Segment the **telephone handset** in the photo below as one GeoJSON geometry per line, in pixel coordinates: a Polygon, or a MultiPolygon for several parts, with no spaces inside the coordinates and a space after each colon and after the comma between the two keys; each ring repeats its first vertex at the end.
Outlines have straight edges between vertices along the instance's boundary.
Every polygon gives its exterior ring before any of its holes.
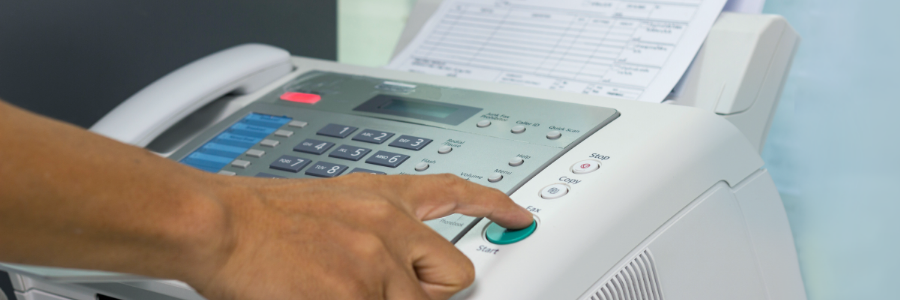
{"type": "Polygon", "coordinates": [[[227,94],[249,94],[290,73],[293,68],[289,52],[285,50],[271,46],[259,44],[244,44],[217,52],[193,62],[170,73],[141,90],[111,111],[89,129],[94,132],[136,146],[144,147],[177,122],[209,103],[227,94]]]}

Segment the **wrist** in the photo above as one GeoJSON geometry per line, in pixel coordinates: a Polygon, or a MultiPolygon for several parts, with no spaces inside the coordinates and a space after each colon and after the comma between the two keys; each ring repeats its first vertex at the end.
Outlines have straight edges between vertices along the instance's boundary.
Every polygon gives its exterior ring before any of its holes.
{"type": "Polygon", "coordinates": [[[174,259],[163,263],[166,267],[160,270],[162,274],[152,274],[157,277],[177,279],[186,282],[195,287],[204,286],[227,260],[233,247],[233,235],[226,203],[220,195],[225,194],[234,188],[221,180],[220,176],[202,173],[203,178],[186,189],[186,195],[180,198],[185,200],[172,210],[171,222],[163,227],[164,244],[172,245],[169,256],[174,259]]]}

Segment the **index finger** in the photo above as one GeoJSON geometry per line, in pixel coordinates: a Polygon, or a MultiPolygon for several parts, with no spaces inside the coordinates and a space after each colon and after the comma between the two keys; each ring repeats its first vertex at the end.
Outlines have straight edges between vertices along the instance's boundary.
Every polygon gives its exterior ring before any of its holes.
{"type": "Polygon", "coordinates": [[[396,176],[391,179],[403,180],[404,189],[398,191],[400,200],[421,220],[428,220],[438,218],[455,213],[478,217],[485,217],[505,228],[518,229],[530,226],[533,221],[533,215],[528,211],[514,202],[504,193],[496,189],[473,183],[451,174],[441,174],[439,175],[408,175],[396,176]]]}

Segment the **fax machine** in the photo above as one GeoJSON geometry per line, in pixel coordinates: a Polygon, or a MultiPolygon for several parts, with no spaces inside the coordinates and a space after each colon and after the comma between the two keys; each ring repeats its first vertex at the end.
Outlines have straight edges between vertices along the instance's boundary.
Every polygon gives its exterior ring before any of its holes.
{"type": "MultiPolygon", "coordinates": [[[[184,67],[148,86],[97,123],[91,130],[139,146],[194,167],[220,174],[280,178],[332,177],[357,172],[396,174],[451,173],[502,191],[535,214],[538,223],[524,233],[510,234],[485,219],[455,215],[427,222],[473,261],[478,275],[474,284],[453,299],[671,300],[676,299],[806,299],[792,236],[780,197],[759,155],[799,38],[781,17],[724,13],[717,22],[685,81],[685,91],[672,105],[647,103],[352,66],[288,55],[286,51],[263,45],[244,45],[218,52],[184,67]]],[[[4,293],[18,299],[203,299],[184,283],[122,274],[2,264],[8,278],[4,293]]]]}

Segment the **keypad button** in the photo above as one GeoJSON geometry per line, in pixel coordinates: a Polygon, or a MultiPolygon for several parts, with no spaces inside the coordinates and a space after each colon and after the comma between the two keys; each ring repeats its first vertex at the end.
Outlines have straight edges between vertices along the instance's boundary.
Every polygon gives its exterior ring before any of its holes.
{"type": "Polygon", "coordinates": [[[257,174],[253,177],[264,178],[285,178],[287,177],[272,174],[261,172],[257,174]]]}
{"type": "Polygon", "coordinates": [[[366,163],[395,168],[401,164],[409,158],[409,156],[400,154],[383,151],[379,151],[373,155],[373,156],[366,160],[366,163]]]}
{"type": "Polygon", "coordinates": [[[358,161],[369,153],[371,149],[346,145],[341,145],[336,149],[329,154],[330,157],[332,157],[354,161],[358,161]]]}
{"type": "Polygon", "coordinates": [[[382,144],[396,134],[393,133],[368,129],[366,129],[361,132],[352,138],[352,140],[359,141],[376,144],[382,144]]]}
{"type": "Polygon", "coordinates": [[[250,161],[242,160],[234,160],[231,164],[231,166],[238,168],[245,169],[251,165],[251,163],[250,161]]]}
{"type": "Polygon", "coordinates": [[[290,127],[299,128],[303,128],[307,126],[308,124],[308,122],[296,120],[289,122],[288,125],[290,127]]]}
{"type": "Polygon", "coordinates": [[[561,132],[557,131],[550,131],[546,136],[547,139],[553,140],[558,139],[562,136],[561,132]]]}
{"type": "Polygon", "coordinates": [[[311,162],[311,160],[287,155],[283,155],[274,162],[268,166],[273,169],[290,172],[297,173],[311,162]]]}
{"type": "Polygon", "coordinates": [[[265,139],[261,141],[260,144],[262,146],[273,148],[279,145],[280,143],[280,141],[269,139],[265,139]]]}
{"type": "Polygon", "coordinates": [[[420,162],[415,166],[415,170],[420,172],[423,171],[427,170],[430,166],[430,164],[424,162],[420,162]]]}
{"type": "Polygon", "coordinates": [[[487,120],[481,120],[475,125],[480,128],[484,128],[489,126],[493,123],[491,121],[487,120]]]}
{"type": "Polygon", "coordinates": [[[388,146],[402,148],[416,151],[420,150],[430,143],[433,140],[411,136],[406,135],[402,135],[395,140],[388,146]]]}
{"type": "Polygon", "coordinates": [[[295,133],[293,131],[287,130],[276,130],[274,133],[274,135],[280,137],[284,137],[286,138],[291,136],[295,133]]]}
{"type": "Polygon", "coordinates": [[[357,130],[359,128],[355,127],[337,124],[328,124],[317,132],[317,135],[321,135],[326,136],[340,138],[345,138],[357,130]]]}
{"type": "Polygon", "coordinates": [[[441,154],[445,154],[449,153],[454,149],[450,146],[444,145],[438,149],[438,153],[441,154]]]}
{"type": "Polygon", "coordinates": [[[524,163],[524,159],[520,157],[512,157],[514,158],[510,159],[509,164],[511,166],[519,166],[523,164],[524,163]]]}
{"type": "Polygon", "coordinates": [[[568,186],[564,184],[553,184],[548,186],[541,190],[540,196],[545,199],[556,199],[561,197],[567,194],[569,190],[568,186]]]}
{"type": "Polygon", "coordinates": [[[501,181],[503,179],[503,175],[499,173],[494,173],[488,177],[488,181],[493,183],[501,181]]]}
{"type": "Polygon", "coordinates": [[[518,134],[522,133],[526,131],[526,127],[521,125],[517,125],[517,126],[512,127],[511,132],[517,134],[518,134]]]}
{"type": "Polygon", "coordinates": [[[266,152],[262,150],[254,149],[249,149],[251,150],[247,150],[245,154],[248,156],[253,157],[259,158],[265,155],[266,152]]]}
{"type": "Polygon", "coordinates": [[[335,164],[324,162],[317,162],[306,171],[304,174],[312,176],[329,178],[338,176],[345,171],[348,167],[343,165],[335,164]]]}
{"type": "Polygon", "coordinates": [[[347,174],[358,173],[365,173],[382,175],[386,175],[388,173],[377,171],[361,168],[356,168],[347,174]]]}
{"type": "Polygon", "coordinates": [[[217,174],[229,176],[235,176],[236,174],[237,173],[230,171],[222,170],[217,173],[217,174]]]}
{"type": "Polygon", "coordinates": [[[585,160],[577,163],[572,166],[573,173],[578,174],[585,174],[590,173],[599,169],[600,165],[599,161],[589,160],[585,160]]]}
{"type": "Polygon", "coordinates": [[[334,143],[317,140],[311,139],[306,139],[292,149],[295,151],[313,154],[320,155],[328,150],[335,145],[334,143]]]}

